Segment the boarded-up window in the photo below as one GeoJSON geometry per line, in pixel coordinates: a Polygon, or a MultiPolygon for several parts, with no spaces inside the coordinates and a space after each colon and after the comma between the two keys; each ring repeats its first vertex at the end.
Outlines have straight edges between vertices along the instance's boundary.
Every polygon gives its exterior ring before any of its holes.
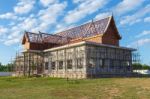
{"type": "Polygon", "coordinates": [[[77,68],[83,68],[83,59],[82,58],[78,58],[77,61],[77,68]]]}
{"type": "Polygon", "coordinates": [[[67,60],[67,69],[72,69],[72,60],[70,59],[71,60],[67,60]]]}
{"type": "Polygon", "coordinates": [[[59,69],[63,69],[63,61],[59,61],[59,69]]]}
{"type": "Polygon", "coordinates": [[[49,66],[48,62],[45,62],[45,69],[48,70],[48,64],[49,66]]]}
{"type": "Polygon", "coordinates": [[[53,69],[53,71],[56,67],[56,62],[52,62],[51,65],[51,69],[53,69]]]}

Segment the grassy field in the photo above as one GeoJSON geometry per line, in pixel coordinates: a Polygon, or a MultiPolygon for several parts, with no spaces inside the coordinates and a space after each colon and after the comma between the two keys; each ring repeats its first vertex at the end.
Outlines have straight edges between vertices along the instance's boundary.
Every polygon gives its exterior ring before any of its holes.
{"type": "Polygon", "coordinates": [[[78,80],[71,80],[67,82],[66,79],[42,78],[20,78],[4,77],[0,77],[0,99],[150,99],[150,78],[106,78],[96,79],[78,80]]]}

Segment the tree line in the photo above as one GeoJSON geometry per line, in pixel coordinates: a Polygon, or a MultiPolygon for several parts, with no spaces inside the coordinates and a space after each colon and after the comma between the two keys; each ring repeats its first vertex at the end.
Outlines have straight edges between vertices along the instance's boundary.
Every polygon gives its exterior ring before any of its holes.
{"type": "MultiPolygon", "coordinates": [[[[134,70],[150,70],[150,65],[143,64],[139,63],[136,63],[132,64],[133,71],[134,70]]],[[[13,64],[9,63],[5,65],[3,65],[0,61],[0,72],[6,72],[13,71],[13,64]]]]}
{"type": "Polygon", "coordinates": [[[150,65],[143,64],[139,63],[134,63],[133,65],[132,63],[133,70],[150,70],[150,65]]]}
{"type": "Polygon", "coordinates": [[[9,72],[13,70],[13,64],[9,63],[5,65],[3,65],[0,61],[0,72],[9,72]]]}

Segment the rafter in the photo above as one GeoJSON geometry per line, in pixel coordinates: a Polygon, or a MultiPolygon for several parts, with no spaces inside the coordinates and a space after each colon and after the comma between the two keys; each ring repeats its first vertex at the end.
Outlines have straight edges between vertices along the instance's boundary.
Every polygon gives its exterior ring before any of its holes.
{"type": "Polygon", "coordinates": [[[104,33],[105,30],[108,24],[110,19],[108,18],[110,17],[106,18],[105,18],[94,22],[92,19],[92,22],[87,23],[83,25],[72,28],[55,34],[50,34],[42,32],[39,31],[39,33],[25,32],[27,37],[29,40],[29,42],[40,43],[58,44],[60,45],[69,43],[72,40],[78,39],[82,39],[83,41],[83,38],[89,37],[99,34],[104,33]]]}

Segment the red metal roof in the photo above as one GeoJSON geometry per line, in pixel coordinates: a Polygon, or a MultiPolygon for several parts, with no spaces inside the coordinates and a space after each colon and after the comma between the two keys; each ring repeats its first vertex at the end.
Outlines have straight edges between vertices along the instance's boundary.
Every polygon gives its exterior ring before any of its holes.
{"type": "Polygon", "coordinates": [[[108,27],[106,26],[110,23],[109,22],[110,17],[108,17],[94,22],[90,22],[77,27],[72,28],[65,31],[60,32],[55,35],[58,35],[65,36],[73,38],[86,37],[92,36],[98,34],[104,33],[106,28],[108,27]]]}
{"type": "MultiPolygon", "coordinates": [[[[47,43],[60,44],[64,44],[68,42],[69,40],[79,38],[83,38],[93,36],[98,34],[102,34],[105,33],[106,30],[110,21],[110,18],[112,17],[108,17],[94,22],[93,21],[82,25],[80,26],[75,27],[61,32],[54,34],[43,33],[39,32],[41,33],[36,33],[26,32],[24,36],[25,39],[26,36],[29,42],[42,43],[47,43]]],[[[22,44],[24,44],[24,40],[23,40],[22,44]]]]}

